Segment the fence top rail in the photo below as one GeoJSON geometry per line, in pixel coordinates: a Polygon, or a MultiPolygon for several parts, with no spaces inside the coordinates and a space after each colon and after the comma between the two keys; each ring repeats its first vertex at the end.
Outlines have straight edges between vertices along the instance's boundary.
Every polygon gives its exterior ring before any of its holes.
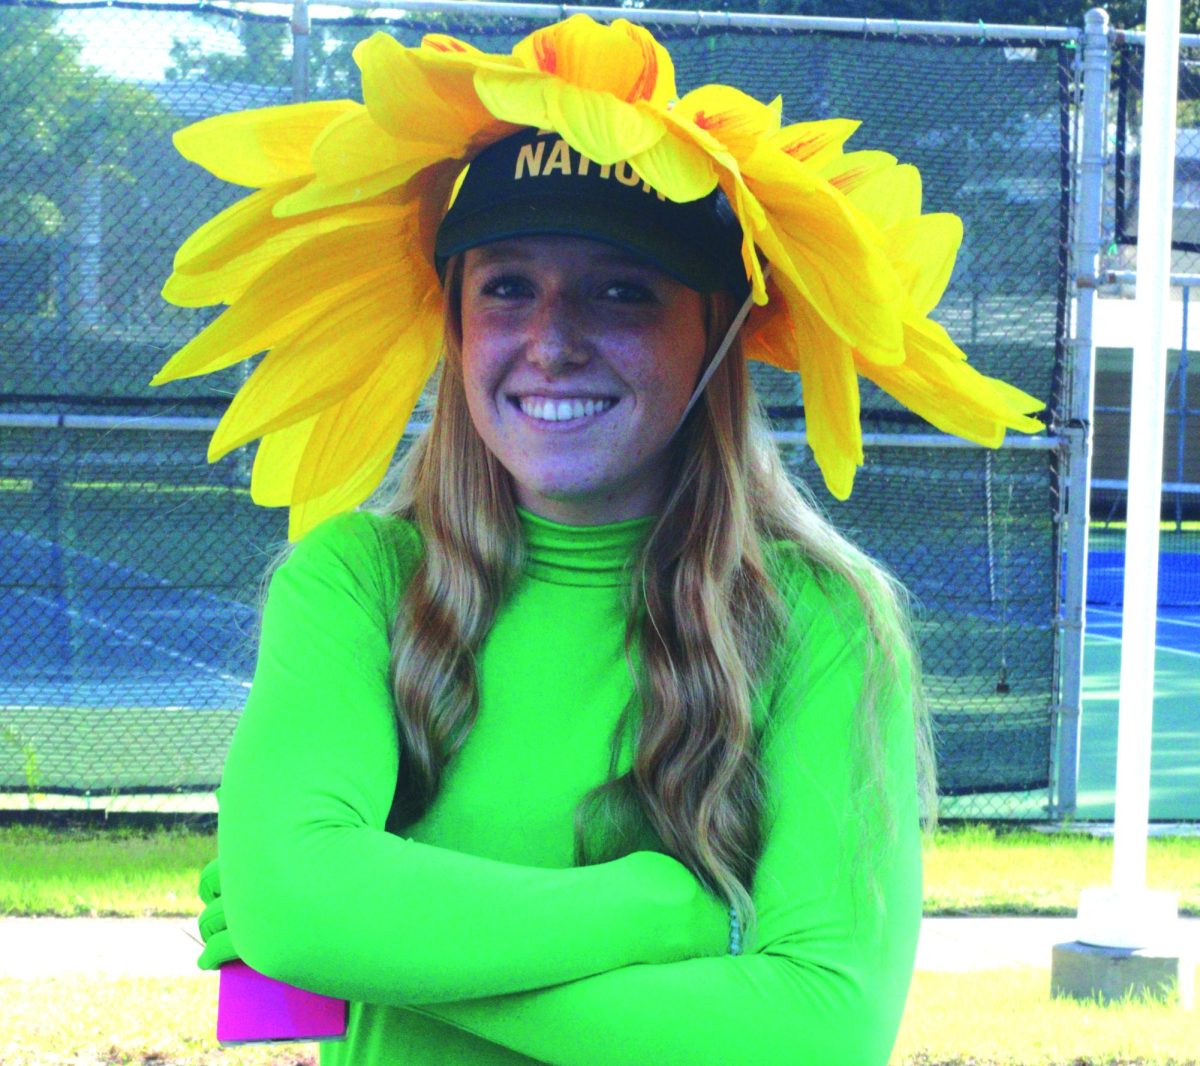
{"type": "MultiPolygon", "coordinates": [[[[1145,47],[1146,41],[1146,35],[1144,31],[1123,30],[1118,29],[1111,32],[1113,40],[1116,45],[1124,44],[1145,47]]],[[[1180,34],[1179,43],[1181,48],[1193,48],[1200,47],[1200,34],[1180,34]]]]}
{"type": "MultiPolygon", "coordinates": [[[[328,4],[310,5],[304,0],[254,0],[254,9],[273,8],[304,11],[313,6],[342,8],[369,12],[382,18],[419,13],[443,13],[501,15],[516,18],[559,20],[581,12],[599,21],[623,18],[629,21],[712,27],[730,27],[805,31],[873,37],[944,37],[974,39],[980,41],[1083,42],[1083,27],[1056,27],[1004,24],[945,22],[891,19],[762,14],[718,11],[621,8],[545,3],[499,3],[486,0],[407,0],[391,5],[375,0],[341,0],[328,4]]],[[[45,6],[61,6],[73,8],[152,8],[165,5],[176,11],[188,4],[161,5],[140,0],[85,0],[60,4],[51,1],[45,6]]],[[[239,11],[239,0],[226,0],[215,4],[197,0],[196,8],[214,12],[223,9],[239,11]]],[[[0,6],[11,6],[4,0],[0,0],[0,6]]]]}
{"type": "MultiPolygon", "coordinates": [[[[211,432],[217,428],[220,419],[205,416],[101,415],[50,413],[0,413],[0,429],[126,431],[166,432],[170,431],[211,432]]],[[[922,448],[983,449],[982,445],[965,439],[937,433],[876,433],[867,431],[862,434],[863,443],[870,446],[922,448]]],[[[1005,436],[1001,448],[1024,450],[1047,451],[1062,447],[1064,438],[1051,434],[1026,436],[1013,433],[1005,436]]],[[[771,435],[777,442],[803,444],[808,440],[806,431],[771,429],[771,435]]],[[[405,427],[404,436],[415,436],[429,428],[429,422],[413,421],[405,427]]]]}
{"type": "MultiPolygon", "coordinates": [[[[1192,273],[1170,273],[1170,282],[1171,286],[1178,286],[1187,288],[1200,286],[1200,274],[1192,273]]],[[[1105,277],[1108,283],[1131,283],[1136,282],[1138,276],[1136,271],[1126,271],[1110,270],[1105,272],[1105,277]]]]}

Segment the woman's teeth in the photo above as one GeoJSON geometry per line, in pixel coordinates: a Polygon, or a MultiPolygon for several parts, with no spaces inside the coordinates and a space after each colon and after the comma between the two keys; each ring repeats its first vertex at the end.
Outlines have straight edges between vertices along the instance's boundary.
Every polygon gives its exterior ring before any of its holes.
{"type": "Polygon", "coordinates": [[[614,406],[617,400],[613,399],[594,401],[543,400],[536,398],[520,398],[519,403],[520,409],[526,414],[537,419],[549,421],[562,421],[587,417],[601,413],[614,406]]]}

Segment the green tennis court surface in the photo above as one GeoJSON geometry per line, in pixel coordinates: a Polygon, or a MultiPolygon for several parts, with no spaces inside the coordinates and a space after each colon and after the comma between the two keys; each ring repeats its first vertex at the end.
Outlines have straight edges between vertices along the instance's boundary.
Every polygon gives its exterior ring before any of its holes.
{"type": "MultiPolygon", "coordinates": [[[[1200,644],[1200,615],[1193,611],[1189,617],[1171,619],[1160,614],[1155,670],[1150,818],[1157,821],[1200,821],[1200,650],[1182,646],[1183,640],[1174,634],[1190,634],[1193,645],[1200,644]]],[[[1078,792],[1077,818],[1111,820],[1114,815],[1118,702],[1120,682],[1120,639],[1102,632],[1090,631],[1086,639],[1081,751],[1078,792]]],[[[1098,617],[1097,630],[1103,630],[1107,612],[1098,617]]],[[[1094,608],[1089,611],[1089,627],[1092,622],[1094,608]]]]}

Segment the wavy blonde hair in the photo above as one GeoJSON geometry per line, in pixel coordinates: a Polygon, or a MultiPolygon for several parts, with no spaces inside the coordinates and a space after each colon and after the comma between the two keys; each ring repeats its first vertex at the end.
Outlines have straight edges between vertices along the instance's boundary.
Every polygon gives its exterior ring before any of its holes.
{"type": "MultiPolygon", "coordinates": [[[[911,664],[919,801],[926,827],[937,821],[932,744],[906,590],[896,579],[839,533],[786,471],[736,341],[670,446],[666,496],[622,592],[626,619],[625,650],[636,687],[612,737],[609,779],[583,797],[575,812],[575,863],[605,862],[639,849],[663,850],[688,867],[707,889],[737,909],[749,943],[757,925],[750,891],[763,847],[764,784],[751,714],[751,696],[766,678],[787,617],[764,563],[764,541],[788,540],[815,569],[846,578],[861,603],[869,629],[866,675],[857,716],[860,754],[854,771],[857,796],[874,834],[859,851],[895,835],[896,823],[885,772],[881,695],[896,678],[901,658],[911,664]],[[636,749],[629,772],[616,776],[622,733],[636,722],[636,749]],[[644,666],[639,676],[631,655],[636,641],[644,666]]],[[[391,673],[401,753],[397,789],[387,827],[393,832],[418,820],[439,793],[445,766],[467,739],[480,707],[477,654],[524,568],[525,550],[511,476],[485,446],[470,417],[464,389],[461,342],[461,256],[449,265],[444,299],[445,341],[431,422],[398,464],[396,495],[381,511],[415,522],[424,543],[424,554],[400,600],[391,637],[391,673]]],[[[736,310],[728,296],[705,297],[707,366],[736,310]]],[[[864,881],[880,896],[868,868],[864,881]]]]}

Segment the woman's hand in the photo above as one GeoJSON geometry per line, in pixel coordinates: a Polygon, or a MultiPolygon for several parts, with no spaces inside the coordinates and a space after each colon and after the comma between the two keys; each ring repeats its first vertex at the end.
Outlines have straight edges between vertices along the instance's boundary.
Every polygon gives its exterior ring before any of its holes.
{"type": "Polygon", "coordinates": [[[214,859],[202,871],[199,886],[199,895],[206,905],[198,920],[198,927],[205,944],[204,949],[198,960],[199,969],[215,970],[225,963],[240,959],[229,935],[220,887],[219,859],[214,859]]]}
{"type": "Polygon", "coordinates": [[[724,955],[730,952],[730,917],[727,905],[707,890],[696,876],[682,863],[671,856],[661,852],[647,850],[630,853],[624,861],[639,863],[645,884],[658,887],[665,917],[663,930],[676,930],[682,938],[671,961],[724,955]]]}

